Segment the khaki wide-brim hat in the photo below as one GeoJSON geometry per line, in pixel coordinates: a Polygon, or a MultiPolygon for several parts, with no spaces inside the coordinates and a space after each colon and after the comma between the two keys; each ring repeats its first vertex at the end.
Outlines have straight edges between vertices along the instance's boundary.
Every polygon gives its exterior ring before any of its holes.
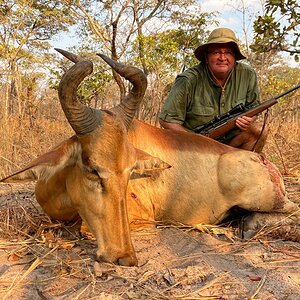
{"type": "Polygon", "coordinates": [[[231,44],[235,53],[235,59],[237,60],[246,59],[246,58],[241,52],[238,45],[237,39],[234,32],[230,29],[226,28],[219,28],[212,31],[209,36],[206,43],[202,45],[201,45],[196,49],[194,53],[196,58],[200,61],[205,61],[205,53],[208,46],[212,44],[231,44]]]}

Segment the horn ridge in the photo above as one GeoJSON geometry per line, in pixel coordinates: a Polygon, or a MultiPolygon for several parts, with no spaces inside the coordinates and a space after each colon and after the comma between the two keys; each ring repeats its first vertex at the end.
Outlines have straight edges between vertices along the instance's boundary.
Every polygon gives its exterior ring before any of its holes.
{"type": "Polygon", "coordinates": [[[63,76],[60,82],[58,92],[60,101],[64,112],[71,126],[76,133],[82,135],[92,132],[100,123],[100,112],[85,105],[80,102],[77,98],[76,92],[79,85],[83,80],[87,76],[92,73],[93,69],[93,63],[89,60],[80,60],[68,70],[66,72],[63,76]]]}
{"type": "Polygon", "coordinates": [[[138,108],[142,100],[146,90],[147,86],[147,78],[143,71],[138,68],[132,66],[128,66],[114,60],[101,53],[97,53],[98,57],[99,56],[107,63],[118,73],[123,77],[131,82],[133,86],[131,90],[127,96],[123,98],[120,104],[111,109],[118,114],[123,120],[127,128],[128,128],[131,123],[136,111],[138,108]]]}

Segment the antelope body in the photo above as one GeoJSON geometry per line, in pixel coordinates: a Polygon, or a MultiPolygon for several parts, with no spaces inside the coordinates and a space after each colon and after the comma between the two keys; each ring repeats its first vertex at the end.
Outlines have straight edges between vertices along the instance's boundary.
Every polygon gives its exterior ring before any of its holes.
{"type": "Polygon", "coordinates": [[[139,69],[123,65],[102,56],[113,68],[133,84],[132,90],[120,104],[110,110],[97,110],[84,106],[77,100],[76,91],[79,84],[92,70],[92,63],[68,52],[58,50],[76,64],[62,77],[59,89],[59,97],[66,116],[76,134],[52,150],[39,157],[22,170],[1,180],[6,183],[19,181],[36,180],[36,199],[47,214],[54,219],[65,221],[73,220],[79,215],[86,222],[96,238],[98,246],[97,255],[99,260],[131,266],[137,264],[137,260],[130,236],[130,224],[135,224],[140,221],[173,221],[189,224],[216,224],[222,221],[232,207],[237,206],[251,211],[284,214],[292,213],[298,210],[298,206],[287,199],[282,178],[275,166],[258,154],[230,147],[200,135],[160,129],[137,120],[132,121],[135,112],[144,94],[147,84],[145,75],[139,69]]]}
{"type": "MultiPolygon", "coordinates": [[[[172,167],[163,171],[153,171],[151,175],[137,178],[129,181],[127,192],[127,204],[130,223],[137,223],[141,220],[172,221],[193,225],[198,224],[218,224],[227,216],[230,209],[236,206],[254,212],[272,212],[274,217],[271,222],[275,222],[281,216],[285,216],[289,213],[293,214],[299,210],[298,205],[290,201],[287,197],[281,174],[276,167],[261,154],[235,148],[222,144],[204,136],[153,127],[138,120],[134,120],[128,131],[129,139],[134,146],[141,149],[154,156],[158,157],[172,166],[172,167]]],[[[263,225],[264,219],[268,218],[266,214],[257,214],[249,217],[247,230],[263,225]]]]}

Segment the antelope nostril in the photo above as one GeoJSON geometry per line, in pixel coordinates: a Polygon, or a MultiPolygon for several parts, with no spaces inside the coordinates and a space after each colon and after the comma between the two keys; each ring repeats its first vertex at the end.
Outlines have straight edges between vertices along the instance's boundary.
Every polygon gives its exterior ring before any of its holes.
{"type": "Polygon", "coordinates": [[[124,256],[114,260],[114,259],[111,258],[109,259],[106,257],[102,255],[97,256],[96,260],[100,263],[113,263],[124,266],[136,266],[138,262],[135,254],[131,254],[133,255],[124,255],[124,256]]]}
{"type": "Polygon", "coordinates": [[[118,259],[117,262],[119,265],[126,266],[136,266],[138,262],[136,256],[134,255],[127,255],[129,256],[125,256],[118,259]]]}
{"type": "Polygon", "coordinates": [[[106,260],[105,257],[101,255],[97,255],[96,260],[97,261],[100,263],[104,262],[108,262],[107,258],[106,260]]]}

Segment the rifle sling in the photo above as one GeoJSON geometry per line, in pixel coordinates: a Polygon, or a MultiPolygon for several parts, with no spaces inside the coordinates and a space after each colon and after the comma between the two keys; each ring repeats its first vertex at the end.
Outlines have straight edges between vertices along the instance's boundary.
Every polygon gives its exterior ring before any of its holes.
{"type": "Polygon", "coordinates": [[[254,145],[253,146],[251,151],[255,151],[256,145],[257,147],[258,142],[262,136],[263,132],[264,132],[268,117],[269,117],[269,109],[268,107],[264,115],[264,119],[262,128],[258,137],[254,145]]]}

